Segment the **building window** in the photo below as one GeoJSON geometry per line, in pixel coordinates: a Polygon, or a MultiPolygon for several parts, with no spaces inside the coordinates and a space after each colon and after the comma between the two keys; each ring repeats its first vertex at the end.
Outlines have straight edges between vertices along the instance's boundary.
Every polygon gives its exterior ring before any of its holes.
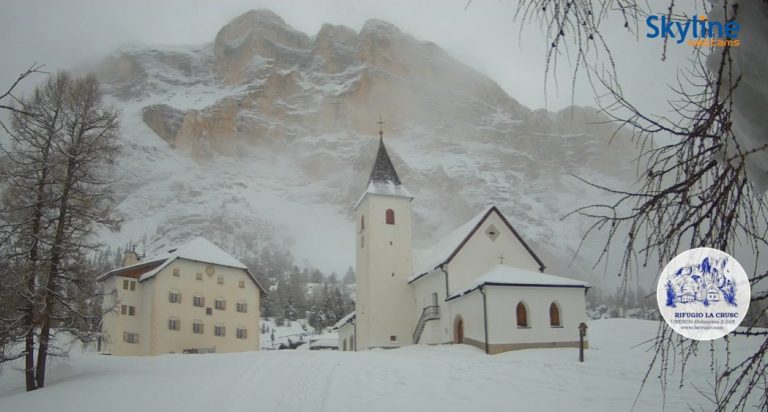
{"type": "Polygon", "coordinates": [[[225,329],[224,325],[220,324],[219,324],[214,327],[214,334],[215,336],[224,337],[225,335],[225,329]]]}
{"type": "Polygon", "coordinates": [[[180,276],[180,269],[178,268],[173,268],[173,276],[178,277],[180,276]]]}
{"type": "Polygon", "coordinates": [[[197,296],[193,296],[193,306],[198,307],[204,307],[205,305],[205,300],[204,296],[198,295],[197,296]]]}
{"type": "Polygon", "coordinates": [[[212,316],[212,308],[208,307],[210,308],[206,308],[206,315],[210,316],[211,314],[212,316]]]}
{"type": "Polygon", "coordinates": [[[386,224],[390,225],[394,225],[395,223],[395,214],[393,210],[391,209],[387,209],[385,213],[386,223],[386,224]]]}
{"type": "Polygon", "coordinates": [[[123,315],[127,315],[127,305],[122,305],[121,308],[121,314],[123,315]]]}
{"type": "Polygon", "coordinates": [[[168,328],[169,330],[178,331],[180,330],[180,320],[176,318],[170,318],[168,322],[168,328]]]}
{"type": "Polygon", "coordinates": [[[136,281],[131,281],[129,282],[130,284],[130,289],[131,291],[135,291],[136,283],[136,281]]]}
{"type": "Polygon", "coordinates": [[[203,280],[203,274],[202,272],[198,272],[197,274],[196,272],[196,280],[201,281],[203,280]]]}
{"type": "Polygon", "coordinates": [[[196,334],[203,334],[204,332],[204,326],[202,322],[202,321],[197,320],[193,322],[193,333],[196,334]]]}
{"type": "Polygon", "coordinates": [[[343,339],[342,344],[343,342],[343,347],[342,349],[343,351],[347,351],[347,339],[343,339]]]}
{"type": "Polygon", "coordinates": [[[220,310],[225,310],[226,308],[226,301],[223,299],[216,299],[215,302],[215,309],[220,310]]]}
{"type": "Polygon", "coordinates": [[[125,279],[123,281],[123,288],[124,290],[128,290],[135,291],[136,281],[125,279]]]}
{"type": "Polygon", "coordinates": [[[181,302],[181,296],[182,298],[181,292],[176,291],[172,291],[170,292],[169,293],[169,302],[171,303],[175,303],[180,304],[181,302]]]}
{"type": "Polygon", "coordinates": [[[136,309],[135,306],[128,306],[128,316],[135,316],[136,309]]]}
{"type": "Polygon", "coordinates": [[[247,330],[244,328],[237,328],[236,333],[236,337],[239,339],[247,339],[247,330]]]}
{"type": "Polygon", "coordinates": [[[396,342],[397,340],[397,336],[395,335],[391,335],[390,337],[390,341],[392,342],[396,342]]]}
{"type": "Polygon", "coordinates": [[[239,280],[238,284],[239,286],[239,288],[245,288],[245,281],[243,280],[239,280]]]}
{"type": "Polygon", "coordinates": [[[529,327],[527,316],[527,311],[526,307],[523,302],[519,302],[516,308],[517,327],[521,328],[525,328],[529,327]]]}
{"type": "Polygon", "coordinates": [[[560,318],[560,310],[556,303],[552,302],[550,306],[550,325],[553,327],[560,327],[562,326],[560,318]]]}
{"type": "Polygon", "coordinates": [[[123,288],[124,290],[128,290],[129,288],[129,280],[125,279],[123,281],[123,288]]]}
{"type": "Polygon", "coordinates": [[[238,302],[236,305],[236,311],[242,313],[247,313],[247,303],[245,302],[238,302]]]}
{"type": "Polygon", "coordinates": [[[123,341],[130,344],[138,344],[139,342],[139,337],[138,333],[127,332],[123,332],[123,341]]]}
{"type": "Polygon", "coordinates": [[[206,266],[205,271],[208,276],[213,276],[215,273],[215,268],[214,266],[209,264],[209,265],[206,266]]]}
{"type": "Polygon", "coordinates": [[[223,285],[224,284],[224,280],[223,276],[218,276],[217,278],[217,282],[219,285],[223,285]]]}
{"type": "Polygon", "coordinates": [[[364,215],[361,215],[361,219],[360,228],[361,231],[365,230],[365,219],[364,215]]]}

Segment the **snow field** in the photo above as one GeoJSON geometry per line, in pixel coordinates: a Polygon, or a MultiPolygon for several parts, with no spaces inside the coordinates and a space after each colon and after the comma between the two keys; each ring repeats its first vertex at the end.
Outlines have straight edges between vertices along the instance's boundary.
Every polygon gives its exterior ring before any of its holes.
{"type": "MultiPolygon", "coordinates": [[[[328,351],[270,351],[230,354],[192,355],[168,355],[144,358],[103,356],[92,353],[79,353],[53,363],[48,388],[30,393],[23,393],[21,372],[7,367],[0,376],[0,411],[158,411],[179,410],[188,411],[508,411],[513,409],[531,411],[622,411],[631,409],[651,354],[646,341],[654,336],[658,323],[651,321],[612,319],[589,322],[590,349],[586,353],[586,363],[579,363],[577,349],[548,349],[519,351],[490,356],[471,346],[411,346],[396,350],[375,350],[355,353],[328,351]]],[[[712,409],[694,387],[707,391],[709,376],[709,344],[703,344],[700,357],[688,365],[686,385],[678,389],[676,375],[671,378],[665,401],[654,373],[638,401],[635,411],[712,409]]],[[[734,339],[731,349],[735,358],[751,348],[752,342],[734,339]]],[[[716,353],[724,353],[721,339],[716,345],[716,353]]]]}

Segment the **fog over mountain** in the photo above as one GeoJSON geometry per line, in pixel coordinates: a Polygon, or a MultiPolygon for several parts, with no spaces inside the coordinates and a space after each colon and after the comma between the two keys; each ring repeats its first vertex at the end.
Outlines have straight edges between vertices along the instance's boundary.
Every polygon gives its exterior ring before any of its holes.
{"type": "Polygon", "coordinates": [[[568,265],[589,222],[578,218],[560,219],[576,207],[606,200],[605,194],[577,181],[571,174],[609,186],[626,187],[634,181],[634,146],[621,134],[609,143],[613,128],[593,108],[575,107],[556,112],[529,109],[503,91],[494,81],[448,55],[439,45],[419,40],[384,21],[368,20],[359,31],[326,23],[316,34],[301,33],[270,11],[258,10],[244,13],[223,27],[211,43],[192,47],[123,48],[104,58],[95,68],[110,102],[121,109],[124,150],[119,165],[120,210],[126,221],[120,234],[104,234],[116,246],[147,236],[150,252],[195,236],[204,236],[238,254],[254,253],[270,242],[290,247],[299,263],[341,272],[354,264],[354,228],[351,207],[364,189],[377,144],[379,115],[384,122],[384,138],[404,184],[414,196],[414,242],[417,248],[425,248],[491,203],[498,205],[553,272],[603,282],[603,272],[590,268],[603,245],[598,241],[588,243],[569,269],[568,265]]]}

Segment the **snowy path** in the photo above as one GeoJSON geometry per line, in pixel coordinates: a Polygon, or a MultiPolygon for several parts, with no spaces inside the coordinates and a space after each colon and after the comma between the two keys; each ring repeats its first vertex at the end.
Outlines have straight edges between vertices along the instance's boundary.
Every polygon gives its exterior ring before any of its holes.
{"type": "MultiPolygon", "coordinates": [[[[591,348],[587,353],[587,363],[578,363],[575,349],[528,350],[488,356],[475,348],[466,346],[414,347],[388,351],[378,350],[358,353],[336,352],[283,351],[206,355],[171,355],[141,358],[99,356],[94,354],[79,354],[53,365],[49,387],[29,394],[20,391],[22,380],[18,372],[6,367],[0,375],[0,411],[131,411],[288,411],[505,411],[514,410],[537,411],[622,411],[631,410],[649,355],[643,346],[632,348],[654,335],[656,322],[624,320],[605,320],[590,323],[591,348]]],[[[711,409],[689,383],[682,389],[672,388],[667,393],[665,410],[711,409]]],[[[657,411],[662,409],[662,397],[657,383],[651,383],[642,394],[635,411],[657,411]]],[[[706,387],[709,359],[698,359],[690,368],[690,376],[699,387],[706,387]]],[[[734,350],[743,351],[747,347],[741,343],[734,350]]]]}

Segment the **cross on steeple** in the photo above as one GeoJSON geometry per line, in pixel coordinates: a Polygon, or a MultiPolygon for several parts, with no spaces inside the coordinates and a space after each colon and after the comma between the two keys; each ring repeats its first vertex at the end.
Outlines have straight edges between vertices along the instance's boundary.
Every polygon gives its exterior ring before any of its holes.
{"type": "Polygon", "coordinates": [[[381,139],[383,139],[383,127],[384,121],[383,123],[380,113],[379,116],[379,120],[377,123],[379,126],[379,134],[381,139]]]}
{"type": "Polygon", "coordinates": [[[502,264],[503,264],[504,259],[504,255],[502,254],[498,257],[501,265],[502,264]]]}

